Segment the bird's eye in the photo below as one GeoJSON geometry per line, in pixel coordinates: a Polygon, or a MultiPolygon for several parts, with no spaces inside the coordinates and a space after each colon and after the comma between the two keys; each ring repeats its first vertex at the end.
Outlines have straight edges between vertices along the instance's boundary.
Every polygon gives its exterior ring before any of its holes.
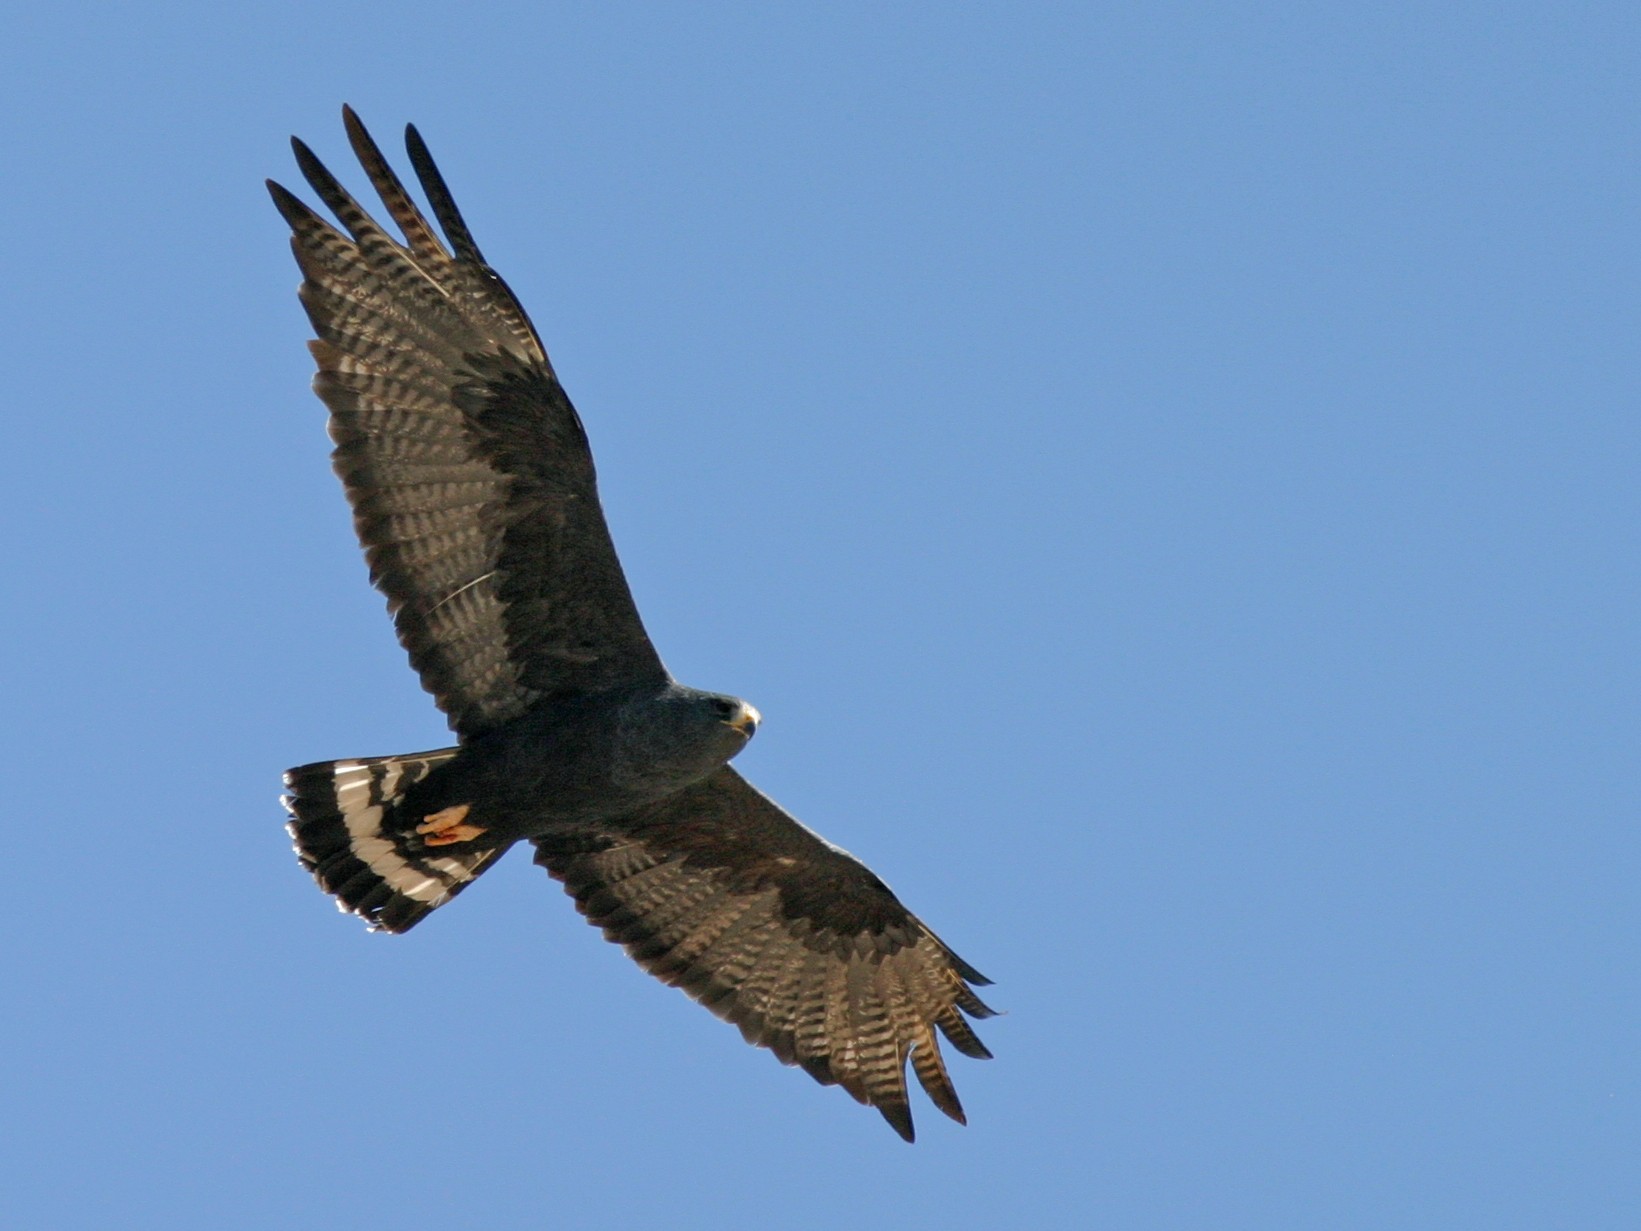
{"type": "Polygon", "coordinates": [[[735,705],[731,702],[721,699],[715,699],[713,702],[713,707],[716,713],[723,717],[728,717],[735,712],[735,705]]]}

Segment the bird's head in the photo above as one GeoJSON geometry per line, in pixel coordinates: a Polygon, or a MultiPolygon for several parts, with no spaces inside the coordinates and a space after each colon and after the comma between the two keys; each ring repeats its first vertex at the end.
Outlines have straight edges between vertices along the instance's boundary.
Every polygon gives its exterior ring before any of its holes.
{"type": "Polygon", "coordinates": [[[741,699],[724,695],[706,694],[706,702],[714,719],[740,736],[743,742],[751,738],[761,721],[761,715],[755,707],[741,699]]]}
{"type": "Polygon", "coordinates": [[[681,785],[698,779],[741,753],[762,719],[756,708],[737,697],[706,692],[670,682],[660,694],[637,700],[628,709],[622,722],[621,755],[637,774],[677,781],[681,785]]]}
{"type": "Polygon", "coordinates": [[[741,752],[762,720],[758,710],[744,700],[733,696],[691,690],[686,705],[688,716],[684,724],[693,734],[689,737],[700,751],[720,763],[729,760],[741,752]]]}

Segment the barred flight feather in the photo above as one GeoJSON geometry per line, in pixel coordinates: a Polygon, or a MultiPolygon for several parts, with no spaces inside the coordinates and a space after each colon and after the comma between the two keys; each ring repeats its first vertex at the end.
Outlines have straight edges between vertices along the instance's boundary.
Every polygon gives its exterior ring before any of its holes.
{"type": "Polygon", "coordinates": [[[299,859],[343,911],[359,915],[375,930],[403,932],[449,900],[497,860],[506,848],[454,855],[433,855],[414,833],[414,823],[398,817],[397,806],[408,788],[455,755],[454,748],[396,757],[365,758],[316,763],[292,769],[284,777],[289,793],[283,801],[291,817],[288,827],[299,859]]]}
{"type": "Polygon", "coordinates": [[[299,295],[315,330],[316,391],[331,410],[335,467],[345,486],[376,585],[387,595],[401,641],[427,688],[464,738],[515,720],[549,693],[606,688],[613,680],[666,679],[642,628],[603,521],[584,432],[515,296],[483,261],[419,137],[407,133],[413,164],[450,244],[442,243],[350,109],[344,116],[351,145],[403,239],[388,234],[301,141],[292,143],[302,174],[341,225],[339,230],[281,186],[269,184],[274,201],[293,231],[293,248],[305,279],[299,295]],[[472,589],[460,604],[444,601],[466,586],[472,589]],[[585,650],[554,652],[572,641],[585,650]]]}
{"type": "Polygon", "coordinates": [[[737,1025],[746,1039],[875,1108],[908,1141],[914,1136],[904,1074],[908,1064],[937,1108],[957,1121],[965,1119],[939,1050],[937,1028],[966,1056],[989,1056],[962,1017],[992,1014],[968,985],[987,982],[901,905],[880,881],[847,854],[811,834],[727,767],[703,783],[628,819],[606,835],[601,849],[575,848],[536,838],[537,861],[564,884],[582,913],[655,977],[679,987],[717,1015],[737,1025]]]}

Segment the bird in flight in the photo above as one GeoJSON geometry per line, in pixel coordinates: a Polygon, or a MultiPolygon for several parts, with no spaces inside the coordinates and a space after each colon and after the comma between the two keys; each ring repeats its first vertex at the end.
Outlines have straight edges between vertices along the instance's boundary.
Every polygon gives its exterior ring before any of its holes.
{"type": "Polygon", "coordinates": [[[585,915],[646,970],[739,1027],[745,1039],[878,1110],[907,1142],[914,1136],[905,1072],[907,1062],[938,1109],[964,1123],[936,1032],[967,1057],[990,1058],[966,1019],[992,1015],[972,989],[989,982],[937,937],[863,864],[805,827],[746,781],[729,763],[754,734],[761,716],[747,701],[678,684],[664,667],[642,624],[601,512],[589,441],[530,321],[504,281],[484,260],[416,128],[406,127],[407,155],[444,238],[435,231],[352,110],[343,108],[349,142],[399,235],[382,228],[299,139],[292,142],[299,170],[341,228],[269,180],[304,280],[298,294],[314,329],[315,391],[328,408],[334,460],[375,585],[385,594],[402,646],[457,737],[453,748],[307,764],[284,775],[296,855],[326,893],[377,930],[403,933],[455,896],[521,841],[585,915]]]}

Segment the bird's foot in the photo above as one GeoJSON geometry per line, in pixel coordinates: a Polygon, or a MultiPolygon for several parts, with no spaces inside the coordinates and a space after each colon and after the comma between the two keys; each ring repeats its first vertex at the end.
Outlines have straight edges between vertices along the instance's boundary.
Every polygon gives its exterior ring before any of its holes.
{"type": "Polygon", "coordinates": [[[462,804],[447,808],[426,817],[414,832],[423,836],[426,846],[441,846],[473,840],[486,832],[484,828],[465,823],[465,819],[470,810],[470,805],[462,804]]]}

